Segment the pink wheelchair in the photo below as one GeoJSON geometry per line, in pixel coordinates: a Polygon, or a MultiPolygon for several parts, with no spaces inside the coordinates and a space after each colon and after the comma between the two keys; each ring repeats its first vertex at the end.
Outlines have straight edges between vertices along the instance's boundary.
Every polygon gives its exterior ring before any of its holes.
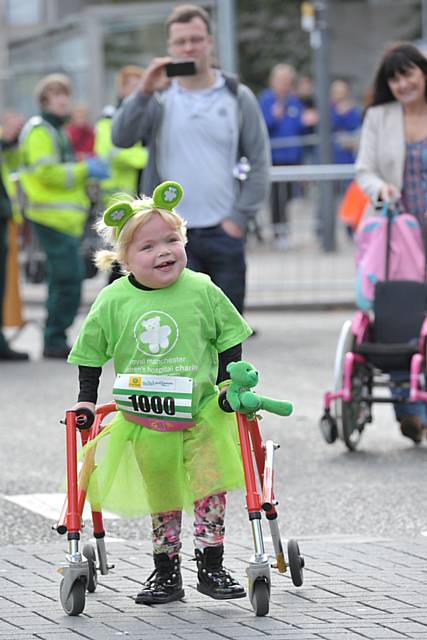
{"type": "Polygon", "coordinates": [[[323,406],[324,410],[320,423],[321,432],[326,442],[331,444],[340,438],[351,452],[357,448],[366,425],[373,422],[373,405],[379,403],[399,403],[420,401],[427,402],[427,396],[425,376],[427,367],[427,322],[426,317],[427,291],[425,282],[390,280],[376,284],[373,312],[357,311],[352,319],[345,322],[341,330],[336,350],[333,383],[333,389],[324,394],[323,406]],[[394,372],[399,372],[398,378],[394,372]]]}

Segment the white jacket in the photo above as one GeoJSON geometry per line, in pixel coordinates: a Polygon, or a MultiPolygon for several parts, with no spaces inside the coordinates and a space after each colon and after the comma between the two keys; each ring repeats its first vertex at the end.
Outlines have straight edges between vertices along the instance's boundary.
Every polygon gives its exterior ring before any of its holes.
{"type": "Polygon", "coordinates": [[[359,149],[355,165],[356,171],[356,179],[359,185],[372,201],[377,201],[381,187],[386,183],[391,184],[401,191],[403,184],[405,157],[405,141],[403,111],[401,105],[397,102],[392,102],[387,104],[370,107],[366,114],[362,127],[359,149]]]}

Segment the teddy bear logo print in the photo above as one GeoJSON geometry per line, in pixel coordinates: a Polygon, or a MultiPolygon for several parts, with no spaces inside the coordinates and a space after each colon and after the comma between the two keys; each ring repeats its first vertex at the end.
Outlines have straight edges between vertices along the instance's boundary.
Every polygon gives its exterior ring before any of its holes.
{"type": "Polygon", "coordinates": [[[171,333],[171,328],[166,325],[161,326],[161,320],[159,316],[155,316],[143,321],[142,319],[141,323],[144,329],[140,335],[140,341],[148,346],[150,353],[157,354],[161,349],[163,350],[169,348],[169,337],[171,333]]]}

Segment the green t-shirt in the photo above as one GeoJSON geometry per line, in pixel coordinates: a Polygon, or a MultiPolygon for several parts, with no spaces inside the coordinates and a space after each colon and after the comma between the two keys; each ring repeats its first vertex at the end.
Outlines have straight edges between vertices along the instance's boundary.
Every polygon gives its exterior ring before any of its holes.
{"type": "Polygon", "coordinates": [[[241,342],[251,334],[251,329],[222,291],[205,275],[184,269],[177,281],[167,288],[146,291],[139,289],[130,283],[127,277],[120,278],[100,292],[90,311],[68,358],[68,362],[73,364],[98,367],[113,358],[116,374],[122,373],[159,376],[183,376],[193,379],[193,414],[197,413],[203,401],[214,393],[218,369],[218,354],[241,342]]]}

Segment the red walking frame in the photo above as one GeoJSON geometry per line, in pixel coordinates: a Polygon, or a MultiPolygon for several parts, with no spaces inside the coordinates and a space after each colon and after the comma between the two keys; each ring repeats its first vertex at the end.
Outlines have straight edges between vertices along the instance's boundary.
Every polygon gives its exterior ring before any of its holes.
{"type": "Polygon", "coordinates": [[[66,434],[67,495],[58,522],[54,527],[60,535],[67,533],[69,549],[66,555],[67,563],[59,569],[63,576],[60,586],[60,598],[64,611],[69,615],[79,615],[85,608],[85,591],[94,592],[97,585],[97,570],[103,575],[108,574],[113,565],[108,565],[105,544],[105,533],[101,511],[92,510],[93,535],[96,541],[96,551],[90,543],[83,546],[82,554],[79,549],[80,535],[83,524],[82,517],[90,477],[95,467],[95,446],[87,451],[79,473],[77,458],[77,430],[79,430],[83,447],[101,432],[103,419],[117,409],[115,403],[109,403],[97,407],[95,416],[87,409],[67,410],[65,420],[66,434]]]}
{"type": "MultiPolygon", "coordinates": [[[[103,419],[117,410],[114,402],[97,406],[95,416],[85,409],[66,411],[66,432],[67,494],[58,522],[54,527],[59,534],[67,534],[69,551],[66,556],[67,562],[59,571],[63,574],[60,589],[61,604],[68,615],[79,615],[85,608],[85,593],[95,591],[97,584],[97,570],[103,575],[108,574],[113,565],[108,565],[105,544],[105,533],[102,514],[99,510],[91,510],[94,537],[96,541],[96,552],[92,544],[87,544],[79,551],[80,536],[83,523],[82,518],[90,477],[95,467],[95,445],[87,451],[79,472],[77,458],[77,432],[79,430],[83,446],[96,438],[103,428],[103,419]]],[[[302,586],[304,559],[300,556],[298,544],[294,539],[287,542],[288,563],[285,559],[278,523],[277,502],[274,495],[274,454],[279,445],[270,440],[263,442],[257,418],[236,413],[246,489],[246,505],[254,542],[254,553],[247,568],[249,597],[256,616],[263,616],[268,613],[271,587],[269,558],[265,550],[261,522],[263,512],[269,523],[276,563],[273,567],[283,574],[289,567],[293,583],[297,586],[302,586]]]]}
{"type": "Polygon", "coordinates": [[[278,514],[276,508],[278,503],[274,496],[274,453],[280,446],[270,440],[263,442],[257,417],[252,418],[236,412],[246,489],[246,505],[249,519],[252,529],[254,548],[254,553],[247,568],[249,597],[253,608],[257,616],[263,616],[268,613],[271,588],[270,570],[270,564],[264,543],[261,523],[263,511],[268,521],[276,560],[276,564],[271,566],[281,573],[285,572],[289,566],[292,580],[295,586],[301,586],[303,582],[303,574],[304,560],[299,551],[299,546],[296,540],[289,540],[287,545],[288,557],[288,564],[285,559],[278,522],[278,514]]]}

